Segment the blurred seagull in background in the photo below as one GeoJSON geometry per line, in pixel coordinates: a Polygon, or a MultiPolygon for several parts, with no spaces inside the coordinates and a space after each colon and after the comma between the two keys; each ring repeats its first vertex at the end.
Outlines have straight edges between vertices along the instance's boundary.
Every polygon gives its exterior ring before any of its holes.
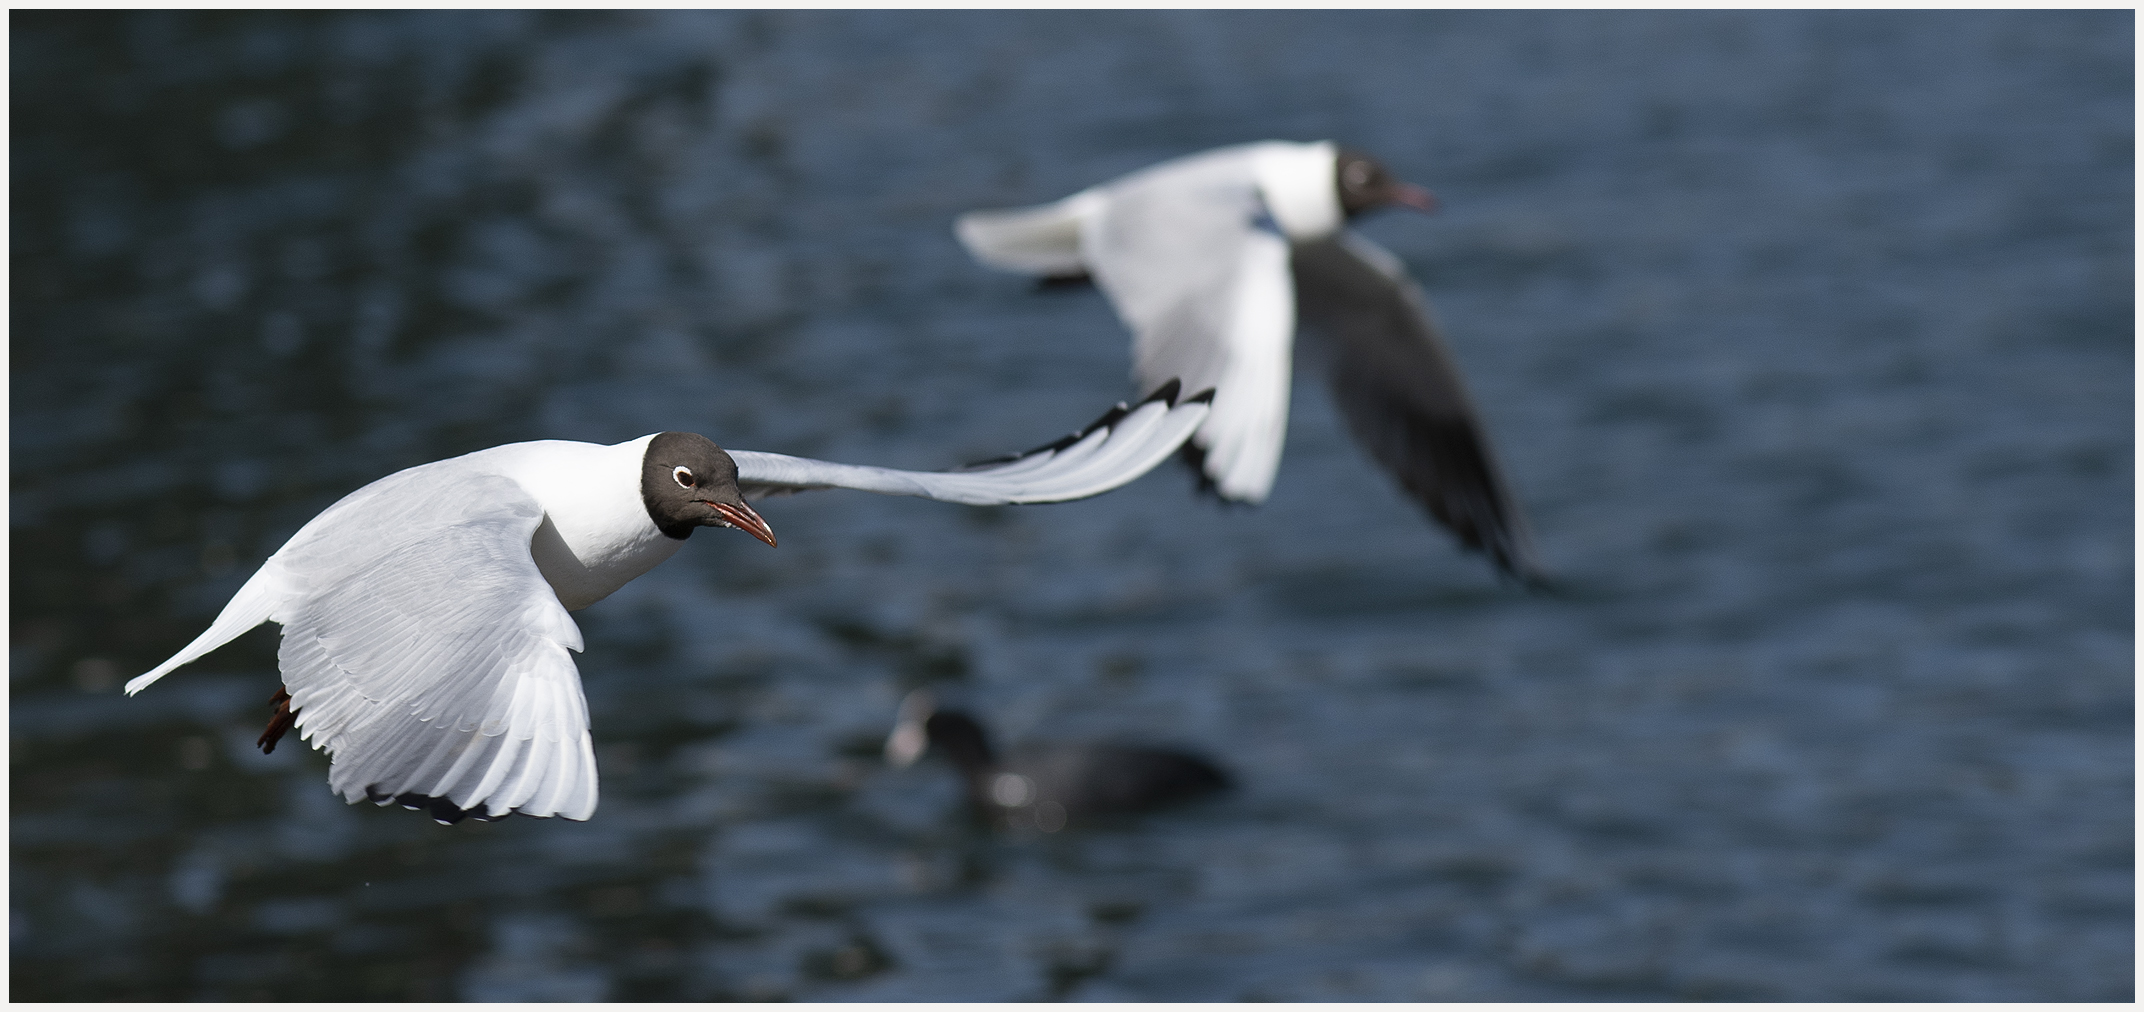
{"type": "Polygon", "coordinates": [[[970,806],[997,824],[1054,833],[1067,825],[1115,815],[1135,814],[1199,798],[1232,787],[1230,776],[1201,757],[1178,750],[1139,745],[1054,743],[1019,747],[1001,759],[990,744],[988,733],[974,717],[960,710],[939,708],[930,691],[918,689],[905,696],[884,752],[890,765],[910,766],[930,748],[937,747],[962,773],[970,806]]]}
{"type": "Polygon", "coordinates": [[[1261,503],[1270,491],[1283,449],[1289,405],[1292,342],[1298,316],[1329,340],[1331,392],[1359,443],[1468,548],[1486,552],[1502,572],[1531,585],[1543,582],[1524,519],[1495,462],[1477,412],[1417,286],[1394,255],[1345,227],[1349,219],[1393,205],[1430,213],[1438,205],[1429,191],[1398,180],[1374,158],[1327,143],[1263,142],[1217,149],[1172,160],[1038,207],[973,212],[959,217],[954,230],[969,252],[985,265],[1059,281],[1092,278],[1133,333],[1133,379],[1144,389],[1178,377],[1192,388],[1216,387],[1214,408],[1183,451],[1207,488],[1226,501],[1261,503]]]}
{"type": "Polygon", "coordinates": [[[267,620],[283,626],[276,714],[258,744],[267,752],[290,727],[331,756],[330,787],[346,799],[427,809],[441,823],[519,814],[586,820],[597,806],[597,780],[586,701],[569,651],[584,649],[570,613],[599,601],[676,553],[696,528],[728,526],[775,546],[774,533],[748,501],[816,489],[845,488],[976,505],[1058,502],[1096,495],[1130,482],[1173,454],[1209,411],[1210,392],[1180,400],[1173,382],[1135,406],[1119,405],[1087,428],[1032,451],[946,472],[913,472],[722,448],[698,433],[664,432],[613,445],[551,440],[504,445],[400,471],[350,493],[303,527],[245,583],[204,634],[161,665],[126,684],[130,695],[267,620]]]}

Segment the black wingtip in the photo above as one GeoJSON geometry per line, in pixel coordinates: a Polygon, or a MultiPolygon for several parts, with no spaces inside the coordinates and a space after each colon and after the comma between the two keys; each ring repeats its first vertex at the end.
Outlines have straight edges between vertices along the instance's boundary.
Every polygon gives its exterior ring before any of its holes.
{"type": "Polygon", "coordinates": [[[1022,452],[1004,455],[963,465],[952,470],[959,472],[973,471],[1010,463],[1045,452],[1057,452],[1068,448],[1096,432],[1115,425],[1139,406],[1160,400],[1172,408],[1181,403],[1211,402],[1214,392],[1212,388],[1182,402],[1178,400],[1182,385],[1181,380],[1171,379],[1142,398],[1136,406],[1121,401],[1091,423],[1058,439],[1022,452]]]}
{"type": "Polygon", "coordinates": [[[1108,411],[1084,428],[1058,441],[1060,448],[1069,446],[1097,431],[1113,426],[1129,414],[1132,408],[1124,402],[1119,402],[1108,411]]]}
{"type": "Polygon", "coordinates": [[[1113,425],[1130,412],[1131,407],[1123,402],[1119,402],[1093,422],[1061,438],[1025,451],[966,465],[958,470],[970,470],[1012,462],[1041,453],[1062,451],[1095,432],[1113,425]]]}
{"type": "Polygon", "coordinates": [[[1180,379],[1170,379],[1149,393],[1140,401],[1141,405],[1159,400],[1164,402],[1173,407],[1177,402],[1177,398],[1181,391],[1182,383],[1180,379]]]}
{"type": "MultiPolygon", "coordinates": [[[[447,798],[414,793],[391,794],[367,789],[368,798],[376,804],[383,806],[395,804],[407,810],[424,811],[438,824],[449,826],[468,820],[483,822],[497,821],[507,816],[491,816],[485,808],[465,809],[455,805],[447,798]]],[[[507,815],[525,814],[515,810],[507,815]]]]}
{"type": "Polygon", "coordinates": [[[1524,540],[1524,534],[1500,523],[1487,529],[1478,527],[1462,532],[1456,525],[1446,524],[1460,535],[1462,549],[1469,552],[1478,552],[1488,557],[1500,582],[1514,584],[1524,591],[1559,597],[1565,589],[1537,564],[1524,540]]]}
{"type": "Polygon", "coordinates": [[[1471,524],[1454,523],[1432,507],[1430,513],[1459,539],[1461,551],[1482,554],[1491,563],[1499,583],[1515,585],[1523,591],[1554,596],[1561,590],[1557,582],[1538,566],[1520,540],[1524,535],[1511,529],[1500,515],[1485,524],[1480,516],[1471,524]]]}

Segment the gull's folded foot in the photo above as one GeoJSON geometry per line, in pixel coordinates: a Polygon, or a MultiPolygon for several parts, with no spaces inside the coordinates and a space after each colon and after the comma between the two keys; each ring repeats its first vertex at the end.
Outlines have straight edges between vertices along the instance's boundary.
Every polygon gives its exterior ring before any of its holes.
{"type": "Polygon", "coordinates": [[[291,697],[286,688],[280,687],[271,701],[275,706],[275,710],[266,729],[257,741],[257,745],[266,754],[272,753],[280,739],[295,724],[295,716],[290,707],[291,697]]]}

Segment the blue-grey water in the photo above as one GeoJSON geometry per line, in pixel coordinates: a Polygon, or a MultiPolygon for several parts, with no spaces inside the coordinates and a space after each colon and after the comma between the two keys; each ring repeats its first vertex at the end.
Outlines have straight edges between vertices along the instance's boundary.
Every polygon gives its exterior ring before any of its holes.
{"type": "Polygon", "coordinates": [[[12,15],[11,996],[18,999],[2130,999],[2132,992],[2133,17],[2131,13],[1364,14],[17,14],[12,15]],[[988,510],[840,492],[767,501],[780,549],[717,530],[578,619],[604,793],[596,818],[437,826],[415,812],[341,804],[315,751],[254,751],[276,682],[269,626],[128,700],[117,688],[191,639],[259,562],[328,502],[395,469],[513,440],[701,431],[730,446],[929,469],[1045,442],[1128,394],[1126,336],[1095,292],[1049,292],[971,264],[948,228],[961,210],[1044,201],[1170,156],[1258,138],[1342,139],[1440,192],[1446,212],[1366,224],[1424,281],[1563,592],[1526,594],[1455,548],[1350,441],[1306,362],[1276,493],[1262,509],[1218,509],[1175,466],[1080,504],[988,510]],[[995,837],[969,824],[946,766],[888,770],[876,755],[902,691],[926,683],[957,695],[1011,739],[1128,737],[1192,746],[1232,769],[1241,789],[1214,802],[1085,832],[995,837]]]}

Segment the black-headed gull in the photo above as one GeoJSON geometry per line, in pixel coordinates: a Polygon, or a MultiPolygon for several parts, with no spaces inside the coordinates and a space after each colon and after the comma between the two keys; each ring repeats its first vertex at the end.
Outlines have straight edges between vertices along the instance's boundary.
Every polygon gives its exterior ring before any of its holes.
{"type": "Polygon", "coordinates": [[[284,690],[261,746],[268,750],[290,726],[331,757],[330,787],[346,799],[427,809],[442,822],[520,814],[586,820],[597,805],[597,780],[586,702],[569,652],[584,646],[569,613],[601,600],[677,552],[699,526],[734,527],[773,545],[773,533],[747,500],[817,489],[846,488],[977,505],[1058,502],[1101,494],[1139,477],[1175,452],[1208,412],[1209,393],[1180,400],[1172,383],[1136,406],[1121,405],[1082,431],[1026,453],[946,472],[913,472],[722,448],[697,433],[664,432],[609,446],[556,440],[507,444],[400,471],[352,492],[305,525],[246,582],[203,634],[160,666],[126,684],[129,695],[267,620],[283,626],[279,660],[284,690]]]}
{"type": "Polygon", "coordinates": [[[1177,749],[1125,743],[1051,743],[1022,746],[1000,758],[981,723],[964,711],[939,707],[929,690],[913,690],[901,703],[896,726],[884,748],[889,763],[902,768],[935,746],[961,771],[972,810],[993,822],[1013,828],[1056,832],[1068,824],[1153,810],[1225,790],[1233,784],[1226,773],[1202,757],[1177,749]]]}
{"type": "Polygon", "coordinates": [[[1217,388],[1213,410],[1184,451],[1212,490],[1226,500],[1256,503],[1267,498],[1281,457],[1288,417],[1292,344],[1298,316],[1329,339],[1331,391],[1359,443],[1468,548],[1485,551],[1503,571],[1530,583],[1540,579],[1523,517],[1496,464],[1478,416],[1420,292],[1395,256],[1344,226],[1349,219],[1384,206],[1436,207],[1428,191],[1399,181],[1374,159],[1327,143],[1264,142],[1221,148],[1162,163],[1042,206],[968,213],[957,220],[956,235],[986,265],[1058,279],[1091,276],[1133,333],[1133,376],[1142,389],[1179,376],[1187,386],[1217,388]]]}

